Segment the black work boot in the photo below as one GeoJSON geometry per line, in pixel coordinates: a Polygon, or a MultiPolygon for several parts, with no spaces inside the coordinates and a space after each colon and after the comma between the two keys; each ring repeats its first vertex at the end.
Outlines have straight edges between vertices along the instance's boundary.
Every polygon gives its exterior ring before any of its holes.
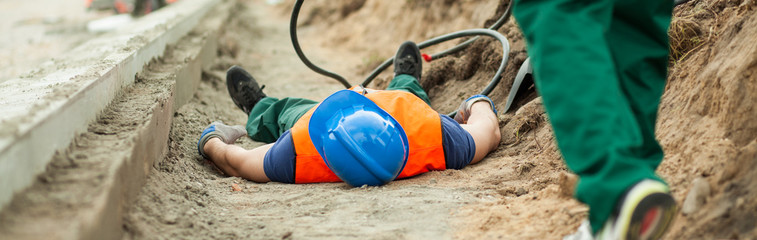
{"type": "Polygon", "coordinates": [[[236,105],[238,107],[248,115],[253,107],[263,98],[266,97],[262,90],[265,86],[260,87],[255,79],[246,71],[242,67],[234,65],[227,71],[226,82],[228,91],[233,101],[236,105]]]}
{"type": "Polygon", "coordinates": [[[407,41],[401,44],[394,58],[394,69],[395,77],[402,74],[407,74],[415,77],[419,81],[420,81],[422,69],[422,62],[423,60],[418,47],[413,41],[407,41]]]}

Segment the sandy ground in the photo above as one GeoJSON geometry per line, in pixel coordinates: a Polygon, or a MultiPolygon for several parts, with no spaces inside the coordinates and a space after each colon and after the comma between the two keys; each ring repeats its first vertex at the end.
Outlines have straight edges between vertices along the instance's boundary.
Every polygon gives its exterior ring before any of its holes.
{"type": "MultiPolygon", "coordinates": [[[[244,124],[247,118],[229,100],[223,80],[224,70],[233,64],[243,65],[263,84],[268,95],[303,97],[319,100],[341,87],[337,82],[312,73],[296,58],[287,34],[289,2],[275,7],[253,0],[240,2],[224,30],[218,62],[212,71],[207,72],[194,99],[176,113],[170,136],[168,157],[156,163],[147,184],[125,218],[126,239],[239,239],[331,239],[336,238],[405,239],[555,239],[574,231],[587,212],[587,208],[570,197],[575,179],[563,165],[539,97],[532,91],[516,102],[517,111],[499,115],[503,139],[499,148],[480,163],[464,169],[430,173],[378,187],[352,188],[342,183],[295,185],[275,183],[259,184],[246,180],[224,176],[196,154],[196,140],[204,126],[215,119],[234,124],[244,124]]],[[[677,8],[671,32],[675,57],[671,62],[669,83],[661,105],[657,135],[667,154],[658,172],[670,182],[673,194],[681,204],[692,195],[702,201],[690,211],[680,212],[667,239],[756,238],[757,200],[757,111],[754,106],[757,101],[757,4],[751,0],[693,1],[677,8]],[[691,193],[695,182],[703,183],[709,192],[691,193]]],[[[398,44],[407,39],[419,41],[440,34],[466,28],[483,26],[485,21],[497,18],[506,1],[464,1],[313,1],[306,2],[301,18],[300,38],[306,53],[315,63],[342,74],[355,84],[379,62],[390,56],[398,44]]],[[[501,55],[497,42],[485,40],[477,43],[464,53],[435,61],[425,66],[422,83],[429,91],[434,109],[444,112],[454,109],[462,99],[479,91],[496,71],[501,55]]],[[[501,109],[515,71],[525,58],[524,43],[512,21],[499,30],[511,40],[511,62],[503,80],[491,96],[501,109]]],[[[387,84],[388,72],[374,82],[379,88],[387,84]]],[[[245,139],[239,143],[247,149],[261,144],[245,139]]]]}
{"type": "MultiPolygon", "coordinates": [[[[261,83],[266,85],[266,92],[272,96],[292,96],[321,99],[342,87],[336,82],[316,75],[305,67],[296,57],[288,40],[287,20],[277,13],[278,8],[270,9],[258,2],[243,2],[251,5],[239,9],[236,18],[231,19],[222,42],[226,42],[222,50],[230,53],[221,58],[216,72],[208,73],[195,98],[177,113],[171,136],[169,157],[157,166],[127,219],[126,228],[133,238],[240,238],[280,238],[290,236],[294,238],[452,238],[457,224],[449,219],[464,205],[480,201],[496,202],[495,192],[480,192],[479,188],[466,186],[465,180],[476,174],[475,170],[435,172],[411,179],[394,182],[383,187],[350,188],[344,183],[297,185],[275,183],[259,184],[236,178],[225,177],[196,155],[196,131],[215,119],[234,124],[244,124],[246,118],[229,99],[223,82],[219,77],[228,66],[237,61],[251,71],[261,83]],[[231,191],[233,183],[239,185],[243,191],[231,191]],[[230,59],[228,55],[236,55],[238,59],[230,59]]],[[[326,57],[334,53],[328,49],[319,49],[317,41],[308,41],[304,51],[317,63],[344,74],[350,79],[356,79],[354,71],[364,64],[356,55],[328,62],[326,57]]],[[[303,39],[312,38],[319,28],[304,26],[301,32],[303,39]]],[[[243,146],[251,147],[257,144],[243,139],[243,146]]],[[[394,39],[397,44],[403,40],[394,39]]]]}

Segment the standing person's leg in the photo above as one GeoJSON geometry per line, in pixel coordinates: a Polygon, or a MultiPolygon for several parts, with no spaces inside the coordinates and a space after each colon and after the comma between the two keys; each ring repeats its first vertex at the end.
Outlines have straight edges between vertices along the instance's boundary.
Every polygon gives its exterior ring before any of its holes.
{"type": "Polygon", "coordinates": [[[645,178],[656,178],[653,170],[634,158],[630,153],[643,142],[641,132],[622,87],[605,32],[611,27],[614,5],[613,0],[589,0],[585,1],[567,0],[538,1],[521,0],[516,2],[514,15],[522,28],[527,41],[529,53],[532,59],[537,87],[543,97],[545,108],[550,117],[558,144],[568,167],[581,177],[575,194],[578,200],[590,205],[589,219],[594,233],[601,228],[628,187],[645,178]]]}
{"type": "Polygon", "coordinates": [[[663,151],[655,137],[655,125],[657,118],[658,108],[664,89],[666,81],[669,51],[669,43],[667,31],[671,21],[673,5],[665,1],[647,0],[632,2],[618,1],[615,16],[607,35],[610,49],[614,57],[614,61],[618,69],[622,92],[629,104],[641,135],[641,143],[630,150],[634,160],[645,163],[649,169],[656,169],[663,157],[663,151]]]}
{"type": "MultiPolygon", "coordinates": [[[[626,148],[617,150],[618,158],[613,159],[621,163],[599,175],[596,181],[616,181],[619,189],[627,189],[611,216],[614,220],[614,230],[603,231],[599,234],[614,238],[621,236],[632,239],[640,238],[649,239],[658,239],[663,235],[672,222],[676,211],[675,201],[670,194],[667,185],[654,173],[663,158],[663,151],[656,139],[655,128],[659,104],[663,93],[666,81],[669,51],[669,42],[667,32],[671,21],[673,4],[666,1],[645,0],[632,3],[625,1],[617,1],[612,22],[606,34],[618,73],[622,94],[631,110],[635,128],[629,130],[627,139],[633,139],[626,148]]],[[[587,186],[580,194],[594,194],[593,186],[587,186]]]]}

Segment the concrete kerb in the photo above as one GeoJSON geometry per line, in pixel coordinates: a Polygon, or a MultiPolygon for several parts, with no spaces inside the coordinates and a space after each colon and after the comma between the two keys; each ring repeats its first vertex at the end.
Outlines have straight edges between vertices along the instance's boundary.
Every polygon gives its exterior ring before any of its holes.
{"type": "Polygon", "coordinates": [[[60,58],[54,59],[44,64],[37,70],[21,78],[13,79],[0,83],[0,113],[0,165],[0,209],[4,208],[16,193],[31,185],[38,174],[44,171],[46,166],[55,152],[69,145],[74,135],[85,130],[87,126],[113,99],[123,87],[133,84],[135,76],[150,60],[161,55],[168,44],[174,43],[194,28],[207,12],[221,0],[183,0],[146,16],[112,34],[88,41],[60,58]]]}
{"type": "MultiPolygon", "coordinates": [[[[53,160],[32,186],[16,194],[10,204],[0,215],[0,239],[121,239],[125,229],[123,215],[134,201],[156,161],[163,159],[167,151],[167,143],[176,106],[186,103],[178,98],[180,85],[194,86],[202,79],[201,69],[214,61],[216,49],[217,32],[206,28],[194,31],[202,34],[191,34],[182,39],[159,61],[153,61],[138,74],[140,81],[128,87],[108,105],[97,121],[89,124],[87,132],[78,135],[66,150],[54,154],[53,160]]],[[[223,4],[214,11],[228,12],[228,4],[223,4]]],[[[224,14],[217,14],[216,18],[226,18],[224,14]]]]}

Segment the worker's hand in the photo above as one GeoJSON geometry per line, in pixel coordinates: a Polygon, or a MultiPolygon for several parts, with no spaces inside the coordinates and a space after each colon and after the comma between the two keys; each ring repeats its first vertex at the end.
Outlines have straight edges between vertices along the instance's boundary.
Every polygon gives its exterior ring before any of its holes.
{"type": "Polygon", "coordinates": [[[462,102],[455,115],[454,120],[461,124],[465,124],[470,116],[471,107],[475,103],[481,101],[486,101],[490,103],[492,109],[496,115],[497,111],[491,99],[484,95],[474,95],[462,102]]]}
{"type": "Polygon", "coordinates": [[[198,151],[202,157],[208,158],[204,153],[204,146],[210,139],[214,138],[218,138],[222,141],[227,144],[232,144],[236,142],[236,140],[243,136],[247,135],[247,131],[244,127],[240,125],[230,126],[226,125],[219,121],[215,121],[206,127],[203,131],[198,142],[198,151]]]}
{"type": "Polygon", "coordinates": [[[371,93],[379,91],[377,90],[368,88],[364,88],[360,86],[356,86],[352,88],[352,90],[359,93],[364,94],[371,93]]]}

